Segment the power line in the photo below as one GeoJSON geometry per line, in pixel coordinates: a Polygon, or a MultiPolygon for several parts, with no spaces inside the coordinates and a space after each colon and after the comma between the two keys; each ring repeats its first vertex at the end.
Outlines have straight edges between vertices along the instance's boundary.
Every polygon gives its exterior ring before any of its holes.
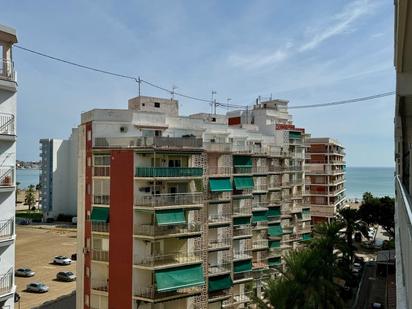
{"type": "MultiPolygon", "coordinates": [[[[118,73],[97,68],[90,66],[84,65],[47,54],[24,47],[19,45],[15,45],[16,48],[47,58],[84,69],[116,77],[132,80],[139,84],[139,96],[140,94],[140,87],[142,83],[157,89],[167,92],[173,96],[174,95],[193,100],[201,102],[205,102],[216,106],[239,109],[248,109],[249,107],[244,105],[230,104],[208,99],[196,97],[182,93],[174,91],[175,87],[171,90],[148,81],[140,78],[140,76],[137,77],[118,73]]],[[[355,103],[393,95],[396,93],[392,91],[369,96],[345,100],[325,103],[304,105],[290,106],[287,108],[292,109],[315,108],[355,103]]]]}

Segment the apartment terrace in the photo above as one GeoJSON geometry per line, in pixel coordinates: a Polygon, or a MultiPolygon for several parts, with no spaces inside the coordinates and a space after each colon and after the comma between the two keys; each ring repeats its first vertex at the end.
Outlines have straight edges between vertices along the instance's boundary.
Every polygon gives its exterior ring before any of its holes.
{"type": "Polygon", "coordinates": [[[188,137],[165,137],[156,136],[152,137],[98,137],[94,138],[93,148],[144,148],[166,150],[170,149],[175,150],[177,149],[183,151],[187,150],[192,151],[203,151],[203,142],[202,138],[188,137]]]}
{"type": "Polygon", "coordinates": [[[203,145],[204,150],[208,152],[227,153],[231,153],[232,151],[232,143],[220,142],[219,143],[213,142],[204,142],[203,145]]]}
{"type": "Polygon", "coordinates": [[[164,254],[155,254],[147,256],[143,256],[139,254],[134,255],[134,267],[143,269],[147,269],[151,270],[160,269],[171,267],[175,267],[192,264],[202,263],[201,252],[197,251],[191,252],[176,252],[164,254]]]}
{"type": "Polygon", "coordinates": [[[203,207],[203,203],[204,201],[203,196],[203,192],[190,192],[186,193],[172,193],[162,194],[146,195],[137,197],[135,203],[135,208],[147,208],[156,210],[157,209],[164,209],[172,206],[179,206],[179,208],[199,208],[203,207]]]}
{"type": "Polygon", "coordinates": [[[197,223],[186,223],[184,224],[161,226],[153,224],[140,224],[134,226],[134,237],[146,239],[174,238],[175,237],[189,236],[196,237],[201,235],[202,231],[201,224],[197,223]]]}

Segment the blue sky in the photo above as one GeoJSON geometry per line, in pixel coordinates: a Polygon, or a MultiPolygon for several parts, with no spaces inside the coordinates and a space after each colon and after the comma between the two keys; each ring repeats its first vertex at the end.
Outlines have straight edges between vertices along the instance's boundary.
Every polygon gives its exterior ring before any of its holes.
{"type": "MultiPolygon", "coordinates": [[[[217,99],[243,105],[250,104],[260,95],[290,100],[290,105],[313,104],[364,96],[395,90],[395,77],[393,63],[393,2],[384,0],[244,1],[120,1],[58,1],[7,1],[0,12],[0,23],[16,28],[20,45],[56,56],[84,64],[131,75],[137,75],[168,88],[177,85],[178,91],[209,99],[212,90],[217,91],[217,99]]],[[[38,159],[40,137],[66,138],[79,122],[81,112],[96,108],[127,108],[127,99],[137,95],[137,85],[133,82],[93,73],[52,61],[15,49],[14,58],[19,80],[18,109],[18,159],[27,160],[38,159]]],[[[324,108],[293,110],[294,121],[299,127],[304,127],[315,136],[330,136],[338,139],[347,147],[347,163],[352,166],[393,166],[393,128],[394,96],[356,104],[324,108]]],[[[209,104],[180,99],[182,114],[209,110],[209,104]]],[[[142,95],[167,95],[147,86],[143,86],[142,95]]]]}

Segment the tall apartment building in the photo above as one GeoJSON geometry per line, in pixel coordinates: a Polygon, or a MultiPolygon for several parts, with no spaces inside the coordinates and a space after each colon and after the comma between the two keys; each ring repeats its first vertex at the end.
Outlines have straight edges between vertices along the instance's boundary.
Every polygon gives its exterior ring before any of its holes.
{"type": "Polygon", "coordinates": [[[396,263],[396,278],[397,308],[401,308],[412,309],[412,204],[411,200],[412,184],[412,159],[411,155],[412,133],[412,19],[412,2],[407,0],[396,0],[395,5],[395,46],[396,86],[395,129],[395,157],[396,169],[395,190],[396,194],[395,207],[395,235],[396,263]]]}
{"type": "Polygon", "coordinates": [[[129,99],[129,110],[95,109],[82,114],[79,129],[77,308],[247,308],[252,292],[260,296],[261,279],[277,273],[275,268],[282,265],[282,257],[288,250],[300,247],[311,237],[309,206],[303,203],[304,185],[305,131],[293,125],[287,110],[287,102],[276,100],[257,103],[252,110],[231,112],[227,115],[196,114],[186,117],[178,116],[178,101],[148,97],[129,99]]]}
{"type": "Polygon", "coordinates": [[[44,219],[57,219],[59,215],[65,215],[76,216],[77,212],[77,169],[78,137],[77,128],[72,130],[70,138],[66,140],[58,139],[40,139],[41,172],[39,177],[40,191],[40,201],[44,219]]]}
{"type": "Polygon", "coordinates": [[[17,86],[12,54],[12,45],[17,43],[16,31],[14,29],[0,25],[0,54],[2,57],[0,64],[0,308],[14,308],[14,297],[15,289],[14,276],[15,254],[15,175],[16,153],[16,108],[17,86]]]}
{"type": "Polygon", "coordinates": [[[345,204],[345,172],[346,164],[344,160],[345,153],[344,148],[338,141],[330,138],[310,138],[306,140],[308,146],[306,157],[305,174],[306,194],[311,210],[312,223],[315,224],[322,222],[328,222],[337,215],[337,211],[345,204]]]}

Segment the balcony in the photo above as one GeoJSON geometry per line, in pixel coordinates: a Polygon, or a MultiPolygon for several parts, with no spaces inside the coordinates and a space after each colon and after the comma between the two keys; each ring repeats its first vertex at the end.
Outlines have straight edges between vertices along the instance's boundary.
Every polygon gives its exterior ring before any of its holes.
{"type": "Polygon", "coordinates": [[[252,209],[255,210],[267,210],[267,208],[269,204],[268,202],[252,202],[252,209]]]}
{"type": "Polygon", "coordinates": [[[269,243],[267,239],[258,239],[260,240],[256,240],[252,241],[252,249],[255,250],[260,250],[267,249],[269,243]]]}
{"type": "Polygon", "coordinates": [[[13,286],[13,279],[14,275],[13,268],[11,268],[4,274],[0,274],[0,297],[6,294],[8,294],[12,292],[13,286]]]}
{"type": "Polygon", "coordinates": [[[162,226],[146,224],[135,225],[134,230],[134,235],[138,237],[149,238],[163,238],[185,236],[199,236],[201,233],[201,225],[197,223],[191,223],[187,224],[162,226]]]}
{"type": "Polygon", "coordinates": [[[96,177],[109,177],[110,175],[110,166],[94,166],[93,169],[93,176],[96,177]]]}
{"type": "Polygon", "coordinates": [[[1,166],[0,169],[0,190],[5,191],[9,191],[14,189],[14,176],[15,172],[14,171],[14,167],[10,166],[1,166]]]}
{"type": "Polygon", "coordinates": [[[269,168],[266,166],[253,166],[252,169],[252,173],[255,174],[260,175],[264,175],[269,173],[269,168]]]}
{"type": "Polygon", "coordinates": [[[245,250],[233,250],[233,261],[238,261],[243,260],[252,259],[252,255],[248,250],[244,249],[245,250]]]}
{"type": "Polygon", "coordinates": [[[198,148],[202,148],[203,146],[203,142],[202,138],[190,137],[164,137],[157,136],[153,137],[146,137],[145,140],[145,144],[149,146],[152,146],[158,148],[169,148],[176,149],[176,148],[180,149],[189,148],[187,149],[198,148]],[[152,143],[152,145],[149,144],[152,143]]]}
{"type": "Polygon", "coordinates": [[[109,251],[97,250],[92,250],[91,253],[92,253],[91,258],[92,260],[97,261],[104,262],[108,262],[109,260],[109,251]]]}
{"type": "Polygon", "coordinates": [[[267,184],[263,183],[261,184],[255,184],[253,190],[253,192],[264,192],[268,190],[268,188],[267,184]]]}
{"type": "Polygon", "coordinates": [[[93,195],[93,204],[98,205],[110,205],[110,196],[108,195],[93,195]]]}
{"type": "Polygon", "coordinates": [[[0,247],[2,242],[3,244],[4,242],[9,243],[12,238],[13,238],[14,234],[14,219],[10,219],[6,220],[0,221],[0,247]]]}
{"type": "Polygon", "coordinates": [[[252,230],[250,226],[244,226],[241,228],[234,228],[233,231],[233,238],[235,239],[243,238],[247,238],[252,237],[252,230]]]}
{"type": "Polygon", "coordinates": [[[203,169],[195,167],[136,167],[136,177],[166,177],[164,178],[171,177],[203,177],[203,169]]]}
{"type": "Polygon", "coordinates": [[[158,208],[180,205],[180,206],[187,205],[199,205],[199,206],[203,205],[203,192],[194,192],[192,193],[184,193],[162,194],[148,195],[137,197],[135,204],[137,207],[158,208]]]}
{"type": "Polygon", "coordinates": [[[233,170],[233,168],[228,166],[208,166],[205,172],[207,176],[229,176],[232,174],[233,170]]]}
{"type": "Polygon", "coordinates": [[[269,182],[268,186],[268,190],[270,191],[275,190],[280,190],[282,185],[280,181],[275,181],[273,182],[269,182]]]}
{"type": "Polygon", "coordinates": [[[210,263],[209,267],[208,268],[208,272],[209,276],[214,276],[224,274],[229,272],[230,274],[231,270],[231,267],[232,263],[222,262],[218,263],[210,263]]]}
{"type": "Polygon", "coordinates": [[[207,198],[209,202],[210,203],[214,204],[221,203],[228,203],[231,201],[232,193],[230,192],[209,192],[207,198]]]}
{"type": "Polygon", "coordinates": [[[203,145],[204,149],[209,152],[231,152],[232,150],[232,144],[230,143],[221,143],[205,142],[203,145]]]}
{"type": "Polygon", "coordinates": [[[252,167],[245,167],[237,166],[236,168],[236,165],[233,169],[233,174],[251,174],[252,172],[252,167]]]}
{"type": "Polygon", "coordinates": [[[5,113],[0,113],[0,140],[14,140],[16,135],[15,128],[15,117],[13,114],[5,113]]]}
{"type": "Polygon", "coordinates": [[[158,137],[157,136],[153,137],[97,137],[94,139],[94,143],[93,147],[102,148],[144,148],[146,147],[164,149],[177,149],[181,150],[190,149],[188,150],[194,149],[198,151],[202,150],[203,142],[201,138],[189,137],[158,137]]]}
{"type": "Polygon", "coordinates": [[[272,165],[268,167],[268,171],[272,173],[281,173],[283,171],[283,167],[281,166],[272,166],[272,165]]]}
{"type": "Polygon", "coordinates": [[[177,252],[165,254],[154,254],[149,256],[143,257],[140,255],[134,255],[134,265],[141,268],[149,268],[153,269],[158,268],[174,267],[179,266],[183,264],[188,264],[201,263],[201,259],[200,252],[197,251],[193,252],[177,252]]]}
{"type": "Polygon", "coordinates": [[[229,238],[219,238],[217,239],[209,239],[208,246],[208,250],[210,251],[227,250],[231,245],[232,240],[229,238]]]}
{"type": "Polygon", "coordinates": [[[209,214],[208,218],[208,222],[209,226],[218,225],[228,225],[231,223],[232,219],[232,215],[230,214],[209,214]]]}
{"type": "Polygon", "coordinates": [[[178,290],[167,292],[158,292],[155,286],[150,286],[152,287],[135,288],[134,294],[134,298],[150,302],[159,302],[171,300],[181,298],[189,297],[195,295],[200,294],[202,290],[202,286],[197,286],[193,287],[177,289],[178,290]]]}
{"type": "Polygon", "coordinates": [[[244,153],[246,154],[251,153],[252,149],[252,147],[250,145],[246,144],[238,144],[234,143],[233,145],[232,143],[232,152],[237,153],[244,153]]]}
{"type": "Polygon", "coordinates": [[[251,216],[252,214],[252,207],[248,205],[249,206],[239,207],[234,207],[233,210],[232,214],[234,217],[239,216],[251,216]]]}
{"type": "Polygon", "coordinates": [[[0,79],[10,81],[16,81],[16,79],[14,67],[14,63],[11,61],[7,59],[2,58],[2,60],[0,66],[0,79]]]}
{"type": "Polygon", "coordinates": [[[92,222],[92,232],[105,233],[109,233],[109,223],[101,222],[92,222]]]}
{"type": "Polygon", "coordinates": [[[102,291],[106,296],[109,289],[108,283],[109,285],[109,280],[93,279],[91,279],[91,289],[93,290],[101,293],[102,291]]]}
{"type": "Polygon", "coordinates": [[[251,272],[236,273],[234,274],[234,278],[233,283],[235,284],[239,284],[245,282],[247,282],[253,280],[253,272],[249,271],[251,272]]]}

